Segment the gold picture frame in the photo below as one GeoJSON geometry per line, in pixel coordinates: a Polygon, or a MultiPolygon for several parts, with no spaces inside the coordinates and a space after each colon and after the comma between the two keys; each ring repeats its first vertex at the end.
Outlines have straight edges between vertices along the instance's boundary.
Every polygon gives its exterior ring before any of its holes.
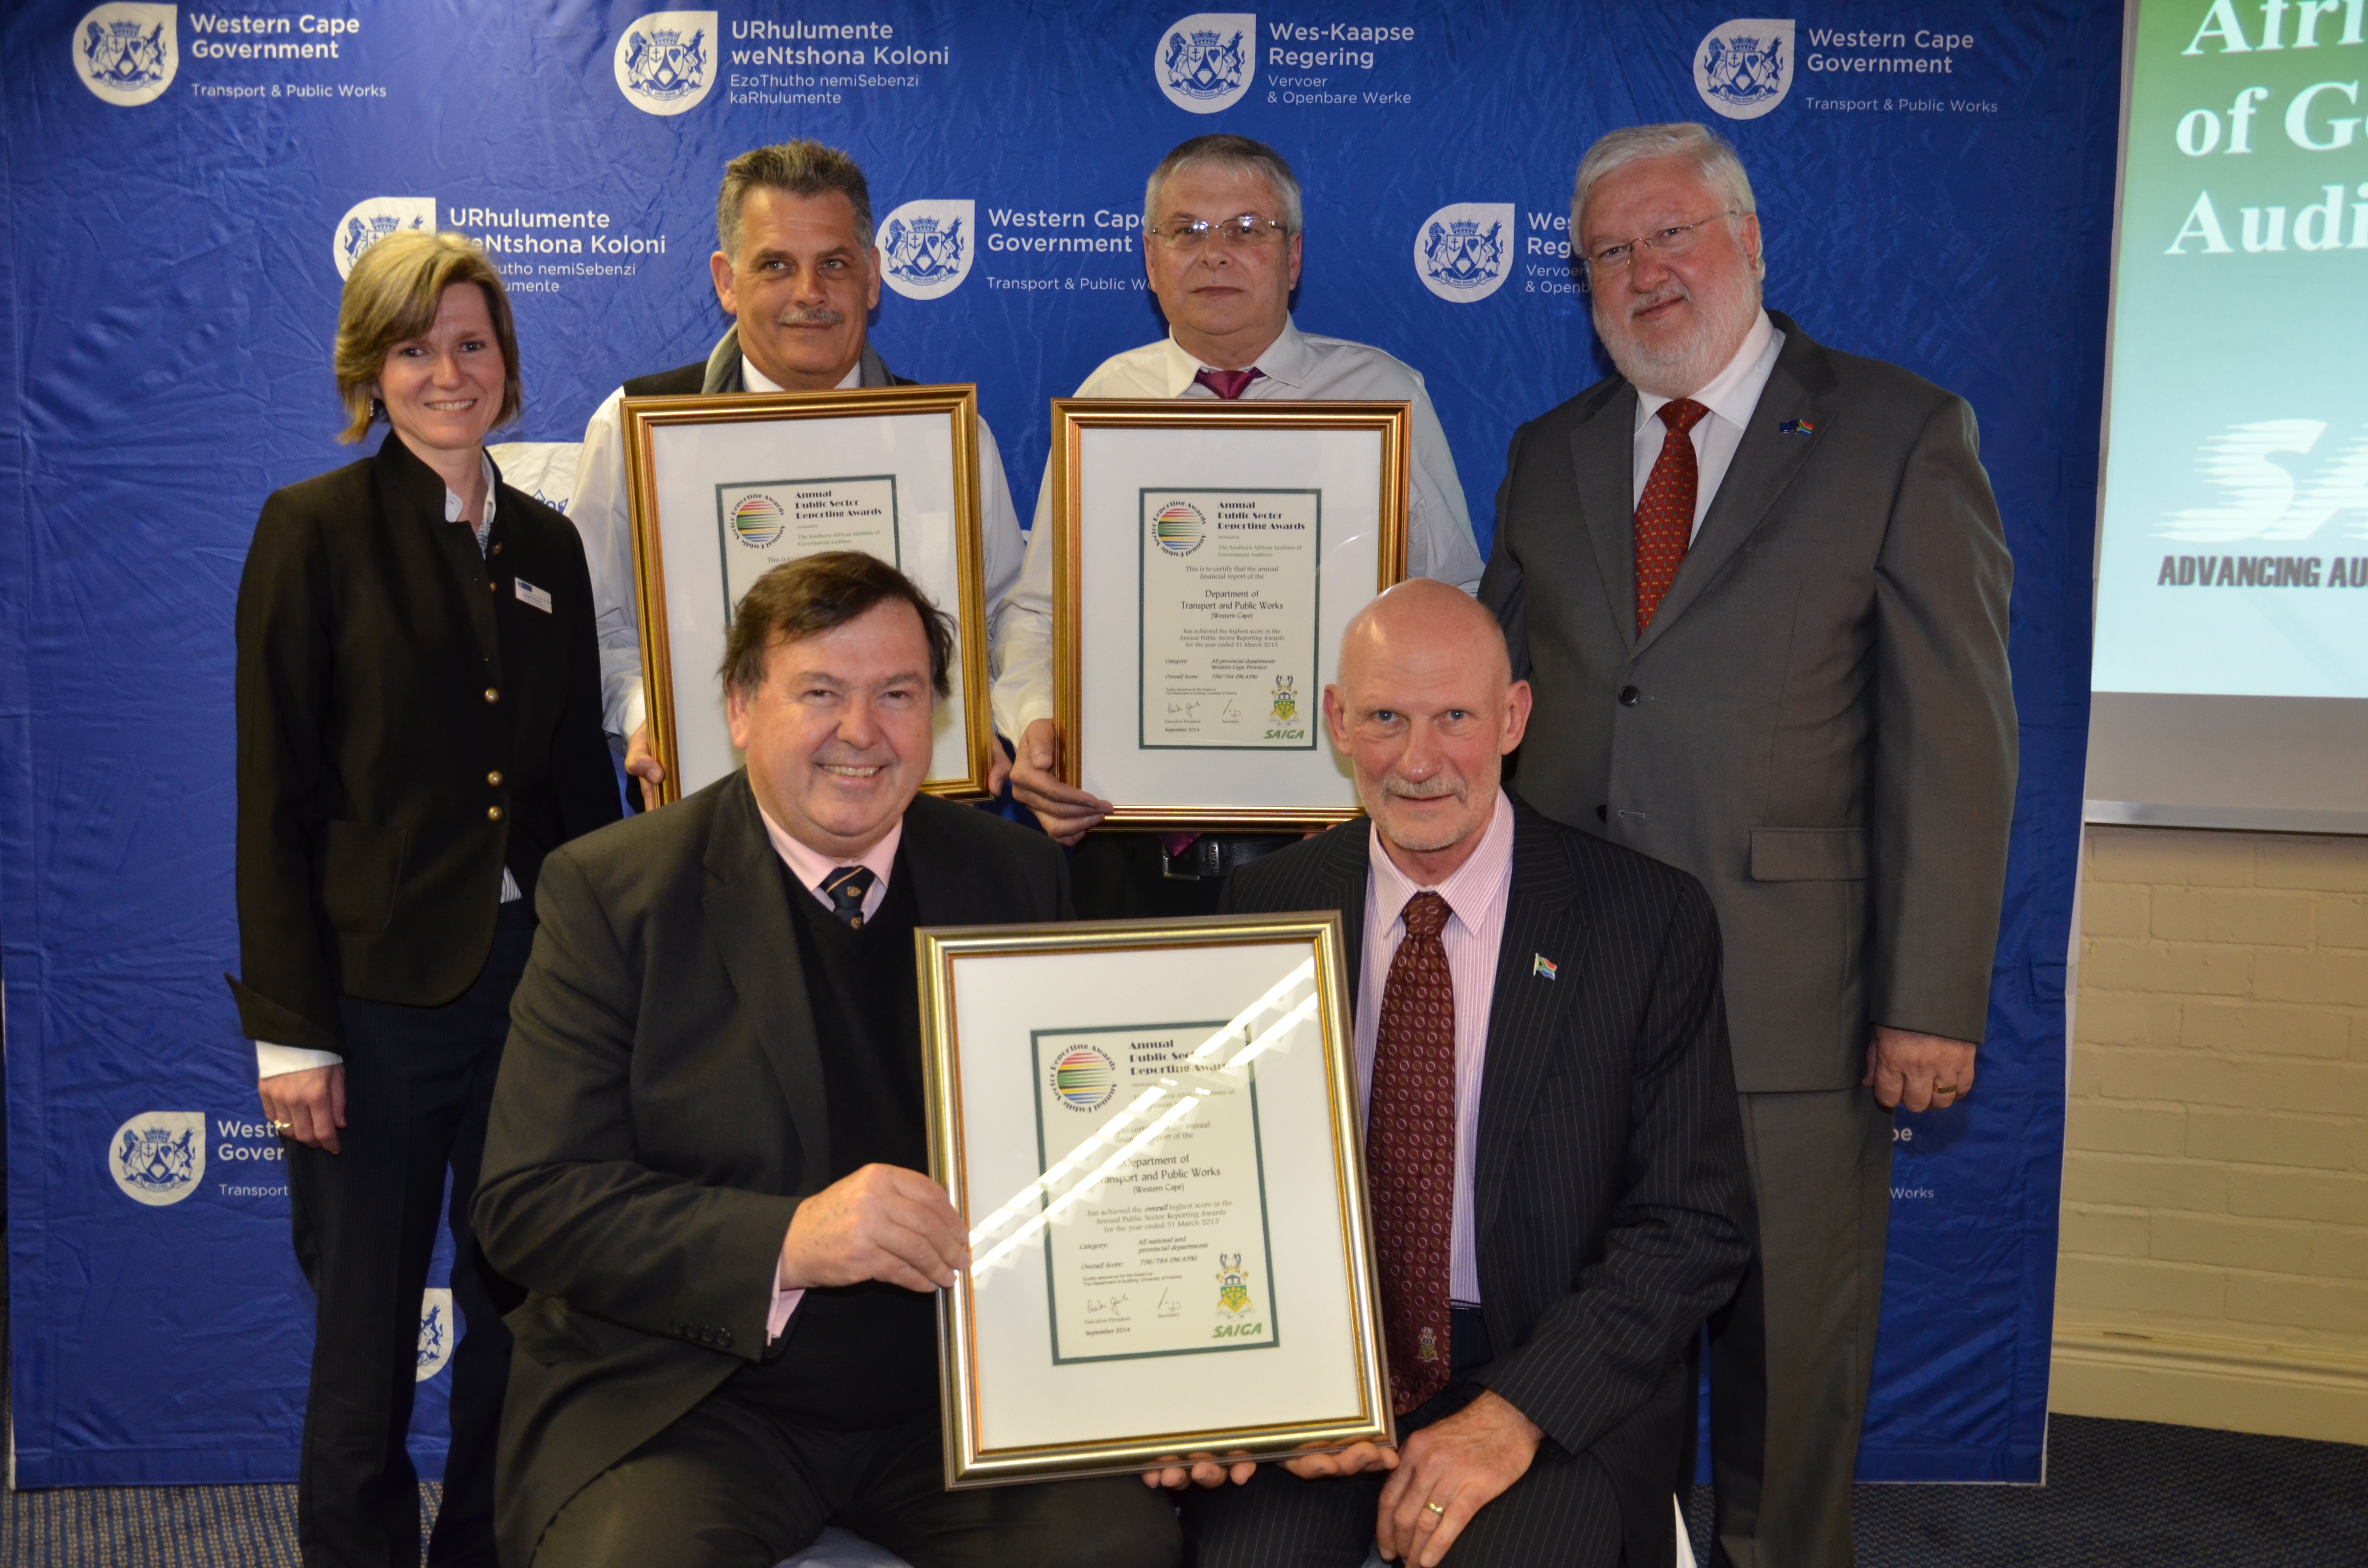
{"type": "Polygon", "coordinates": [[[785,535],[781,509],[738,514],[725,505],[736,494],[747,508],[792,485],[836,487],[840,498],[885,494],[889,536],[901,540],[905,525],[898,486],[945,505],[916,507],[916,540],[931,563],[920,571],[899,551],[896,561],[956,620],[957,687],[950,700],[960,738],[940,745],[924,790],[951,799],[985,800],[994,730],[989,709],[976,388],[959,384],[839,390],[824,392],[666,396],[626,399],[622,405],[643,682],[651,749],[666,772],[657,795],[663,805],[731,770],[728,734],[716,744],[723,704],[713,674],[735,593],[734,545],[772,532],[758,549],[771,549],[785,535]],[[758,440],[759,427],[782,425],[802,437],[819,432],[815,421],[833,426],[828,440],[758,440]],[[929,519],[950,519],[952,549],[926,532],[929,519]],[[678,567],[673,594],[667,578],[669,535],[678,567]],[[722,579],[721,622],[713,612],[712,578],[722,579]],[[688,660],[675,645],[678,635],[700,647],[688,660]],[[678,675],[700,684],[695,696],[677,684],[678,675]],[[946,423],[942,438],[928,432],[939,417],[946,423]],[[876,471],[849,476],[849,465],[876,471]]]}
{"type": "MultiPolygon", "coordinates": [[[[1304,830],[1331,825],[1360,815],[1351,779],[1320,734],[1321,673],[1303,689],[1277,676],[1273,709],[1304,718],[1307,733],[1292,745],[1312,758],[1266,749],[1251,733],[1243,744],[1148,744],[1152,709],[1146,568],[1138,568],[1134,626],[1136,743],[1095,752],[1134,783],[1112,792],[1088,758],[1120,712],[1086,687],[1110,679],[1100,665],[1089,676],[1085,656],[1088,619],[1098,621],[1098,657],[1131,641],[1108,631],[1125,619],[1111,573],[1089,569],[1087,541],[1132,540],[1148,560],[1149,503],[1166,491],[1229,494],[1228,480],[1265,475],[1243,494],[1267,497],[1315,494],[1318,536],[1311,569],[1321,586],[1305,617],[1315,629],[1313,655],[1302,647],[1298,662],[1319,673],[1338,661],[1338,631],[1363,602],[1406,576],[1412,423],[1410,403],[1096,399],[1053,400],[1049,483],[1052,499],[1055,709],[1062,736],[1061,778],[1114,801],[1108,825],[1138,829],[1304,830]],[[1134,451],[1110,460],[1143,465],[1142,484],[1130,486],[1128,474],[1103,485],[1090,472],[1097,438],[1119,431],[1176,436],[1174,457],[1156,462],[1134,451]],[[1162,791],[1220,765],[1193,752],[1235,754],[1224,766],[1268,799],[1224,798],[1224,785],[1187,785],[1190,799],[1162,791]],[[1374,562],[1370,592],[1362,594],[1334,567],[1351,554],[1369,551],[1374,562]],[[1325,502],[1338,498],[1352,516],[1332,517],[1325,536],[1325,502]],[[1118,519],[1129,490],[1142,502],[1137,515],[1118,519]],[[1243,772],[1239,758],[1262,754],[1269,766],[1243,772]],[[1308,477],[1338,474],[1338,481],[1310,487],[1308,477]],[[1366,455],[1349,462],[1350,443],[1366,455]]],[[[1237,699],[1216,698],[1238,724],[1237,699]]],[[[1170,711],[1197,699],[1168,701],[1170,711]]]]}
{"type": "Polygon", "coordinates": [[[921,929],[916,937],[932,1171],[971,1228],[972,1263],[939,1298],[945,1483],[951,1489],[1133,1471],[1201,1450],[1261,1459],[1395,1439],[1362,1159],[1342,922],[1329,914],[921,929]]]}

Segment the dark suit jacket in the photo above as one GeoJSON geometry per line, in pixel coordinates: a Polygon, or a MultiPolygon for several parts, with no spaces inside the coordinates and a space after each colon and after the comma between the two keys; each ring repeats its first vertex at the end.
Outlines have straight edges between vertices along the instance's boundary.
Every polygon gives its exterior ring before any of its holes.
{"type": "MultiPolygon", "coordinates": [[[[1669,1494],[1683,1423],[1693,1415],[1680,1351],[1743,1276],[1755,1223],[1719,991],[1720,939],[1710,903],[1691,877],[1554,823],[1516,800],[1514,865],[1488,1027],[1474,1173],[1476,1255],[1490,1341],[1498,1353],[1478,1380],[1520,1409],[1565,1451],[1596,1458],[1620,1492],[1631,1568],[1672,1559],[1669,1494]],[[1539,957],[1555,965],[1552,980],[1535,971],[1539,957]]],[[[1372,828],[1361,820],[1247,865],[1229,881],[1224,907],[1234,912],[1341,911],[1352,994],[1360,979],[1372,828]]]]}
{"type": "Polygon", "coordinates": [[[604,739],[590,587],[579,539],[564,517],[507,484],[497,485],[489,555],[481,556],[472,529],[444,521],[444,482],[392,433],[373,457],[275,493],[267,501],[245,562],[237,607],[237,891],[244,978],[230,981],[248,1035],[275,1043],[343,1051],[338,995],[416,1006],[443,1005],[467,989],[490,949],[505,864],[529,898],[548,851],[620,815],[615,776],[604,739]],[[519,597],[519,583],[548,596],[546,610],[519,597]]]}
{"type": "MultiPolygon", "coordinates": [[[[739,1366],[762,1359],[777,1257],[797,1205],[831,1180],[824,1075],[781,869],[742,771],[682,800],[566,846],[545,864],[535,952],[518,991],[473,1211],[479,1243],[494,1267],[531,1292],[507,1321],[517,1336],[498,1465],[498,1530],[504,1561],[525,1564],[552,1517],[583,1485],[707,1397],[739,1366]]],[[[984,812],[920,796],[906,810],[900,856],[923,926],[1047,921],[1072,917],[1064,858],[1050,841],[984,812]]]]}
{"type": "Polygon", "coordinates": [[[1829,351],[1779,314],[1786,340],[1743,439],[1668,596],[1643,638],[1635,635],[1632,455],[1638,397],[1624,378],[1607,380],[1515,433],[1482,597],[1505,625],[1517,674],[1531,679],[1537,701],[1518,765],[1519,789],[1546,814],[1691,872],[1710,892],[1724,933],[1736,1078],[1743,1091],[1839,1090],[1860,1082],[1869,1021],[1975,1041],[1983,1037],[2016,778],[2017,732],[2006,649],[2011,565],[1966,403],[1896,366],[1829,351]]]}

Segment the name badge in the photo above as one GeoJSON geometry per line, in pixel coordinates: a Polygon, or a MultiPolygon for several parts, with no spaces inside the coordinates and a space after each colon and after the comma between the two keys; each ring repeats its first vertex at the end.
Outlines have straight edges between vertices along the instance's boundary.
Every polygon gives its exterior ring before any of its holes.
{"type": "Polygon", "coordinates": [[[520,601],[548,614],[553,611],[552,598],[548,591],[535,586],[522,578],[515,578],[514,583],[516,597],[520,601]]]}

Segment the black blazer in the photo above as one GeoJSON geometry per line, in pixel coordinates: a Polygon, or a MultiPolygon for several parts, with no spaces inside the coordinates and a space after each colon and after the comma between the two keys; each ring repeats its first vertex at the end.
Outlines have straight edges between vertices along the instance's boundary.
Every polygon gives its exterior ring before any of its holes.
{"type": "MultiPolygon", "coordinates": [[[[535,951],[516,995],[473,1211],[479,1244],[495,1268],[531,1292],[507,1320],[516,1337],[498,1463],[498,1533],[504,1561],[525,1564],[552,1517],[582,1485],[688,1412],[741,1366],[765,1358],[767,1315],[780,1248],[799,1203],[831,1179],[825,1082],[781,870],[742,771],[682,800],[566,846],[545,863],[535,951]]],[[[924,926],[1070,919],[1066,859],[1048,839],[984,812],[922,796],[906,808],[900,858],[924,926]]]]}
{"type": "MultiPolygon", "coordinates": [[[[1707,1315],[1731,1296],[1749,1256],[1756,1223],[1728,1052],[1715,915],[1692,877],[1551,821],[1516,800],[1514,865],[1489,1021],[1474,1175],[1475,1252],[1494,1359],[1478,1380],[1520,1410],[1565,1451],[1597,1459],[1621,1495],[1629,1568],[1673,1560],[1670,1496],[1683,1424],[1694,1414],[1680,1354],[1707,1315]]],[[[1352,997],[1360,978],[1372,828],[1361,819],[1247,865],[1230,879],[1224,907],[1239,914],[1338,909],[1343,916],[1352,997]]]]}
{"type": "Polygon", "coordinates": [[[578,537],[563,515],[500,483],[487,557],[468,528],[444,521],[444,482],[391,432],[373,457],[274,493],[266,503],[245,566],[237,606],[237,892],[244,977],[230,980],[246,1033],[276,1043],[343,1051],[338,995],[427,1006],[450,1002],[474,980],[490,949],[505,864],[530,898],[544,855],[564,841],[619,817],[616,780],[604,738],[590,586],[578,537]]]}

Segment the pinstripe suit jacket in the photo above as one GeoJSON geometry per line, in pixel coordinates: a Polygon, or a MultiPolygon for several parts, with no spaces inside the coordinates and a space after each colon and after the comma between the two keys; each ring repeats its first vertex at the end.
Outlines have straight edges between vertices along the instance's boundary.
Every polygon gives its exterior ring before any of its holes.
{"type": "MultiPolygon", "coordinates": [[[[1489,1022],[1474,1173],[1474,1210],[1483,1307],[1497,1356],[1477,1379],[1537,1423],[1555,1445],[1601,1462],[1621,1496],[1631,1566],[1670,1560],[1669,1495],[1682,1426],[1693,1409],[1679,1357],[1705,1317],[1731,1295],[1748,1257],[1755,1221],[1729,1057],[1716,916],[1693,877],[1547,819],[1516,799],[1513,872],[1489,1022]]],[[[1345,919],[1348,953],[1360,954],[1372,833],[1360,820],[1247,865],[1230,880],[1224,907],[1243,914],[1338,909],[1345,919]]]]}

